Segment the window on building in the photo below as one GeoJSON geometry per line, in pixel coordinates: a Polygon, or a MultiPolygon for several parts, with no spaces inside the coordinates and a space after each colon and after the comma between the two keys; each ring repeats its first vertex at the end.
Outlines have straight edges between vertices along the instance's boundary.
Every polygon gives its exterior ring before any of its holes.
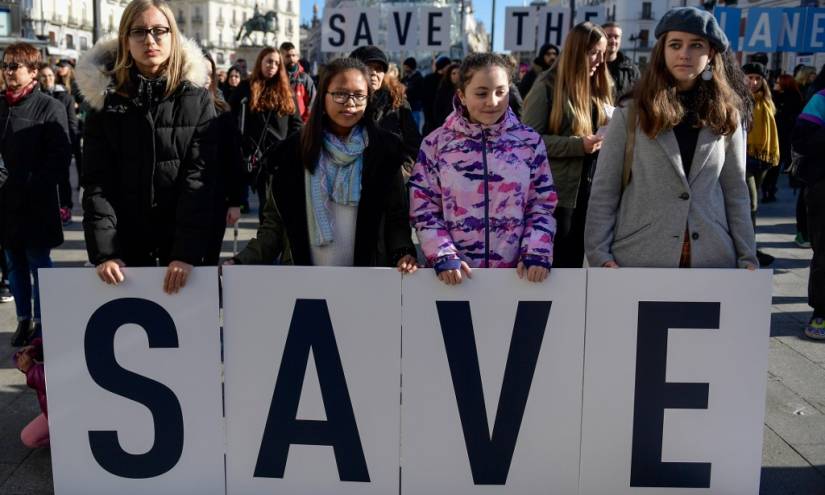
{"type": "Polygon", "coordinates": [[[217,65],[224,65],[225,63],[225,56],[223,52],[218,52],[217,54],[216,61],[217,65]]]}
{"type": "Polygon", "coordinates": [[[69,49],[73,49],[75,48],[74,43],[74,38],[71,34],[67,34],[65,35],[66,47],[69,49]]]}
{"type": "Polygon", "coordinates": [[[57,47],[56,33],[53,31],[49,31],[48,35],[50,47],[51,46],[57,47]]]}
{"type": "Polygon", "coordinates": [[[649,45],[649,30],[645,29],[641,30],[640,29],[639,38],[639,46],[643,48],[647,48],[649,45]]]}
{"type": "Polygon", "coordinates": [[[642,2],[642,19],[652,19],[652,3],[650,2],[642,2]]]}
{"type": "Polygon", "coordinates": [[[88,50],[89,46],[88,41],[89,41],[87,37],[81,37],[79,38],[80,44],[80,49],[83,51],[88,50]]]}

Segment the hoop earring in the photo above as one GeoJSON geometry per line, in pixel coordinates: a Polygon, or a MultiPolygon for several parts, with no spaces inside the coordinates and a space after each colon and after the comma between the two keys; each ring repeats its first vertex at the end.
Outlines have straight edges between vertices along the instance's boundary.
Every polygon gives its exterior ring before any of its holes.
{"type": "Polygon", "coordinates": [[[701,74],[701,77],[703,81],[710,81],[713,77],[713,68],[712,64],[709,63],[701,74]]]}

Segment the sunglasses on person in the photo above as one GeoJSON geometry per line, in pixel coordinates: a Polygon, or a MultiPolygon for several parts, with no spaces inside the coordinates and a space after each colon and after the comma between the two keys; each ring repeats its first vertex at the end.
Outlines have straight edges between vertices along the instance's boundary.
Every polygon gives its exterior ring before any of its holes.
{"type": "Polygon", "coordinates": [[[369,95],[364,94],[341,92],[327,92],[332,98],[335,103],[342,104],[346,104],[351,98],[355,104],[359,105],[365,103],[369,95]]]}
{"type": "Polygon", "coordinates": [[[145,41],[147,35],[151,34],[155,41],[159,42],[161,38],[165,37],[172,30],[168,27],[156,26],[149,28],[134,28],[128,31],[129,37],[132,41],[139,42],[145,41]]]}
{"type": "Polygon", "coordinates": [[[8,62],[4,62],[0,63],[0,70],[5,71],[9,71],[13,72],[17,71],[20,67],[26,67],[26,64],[23,64],[15,62],[7,63],[8,62]]]}

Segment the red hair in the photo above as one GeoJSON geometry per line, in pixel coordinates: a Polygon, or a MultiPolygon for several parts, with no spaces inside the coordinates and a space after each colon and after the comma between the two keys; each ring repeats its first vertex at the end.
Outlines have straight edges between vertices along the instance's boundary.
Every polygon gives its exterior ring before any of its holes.
{"type": "Polygon", "coordinates": [[[283,116],[295,113],[296,109],[292,92],[281,55],[275,47],[265,47],[258,55],[250,80],[251,95],[250,100],[250,109],[255,112],[274,111],[283,116]],[[279,61],[277,73],[271,79],[266,79],[263,74],[262,67],[263,59],[273,53],[277,55],[279,61]]]}
{"type": "Polygon", "coordinates": [[[797,83],[793,76],[787,74],[783,74],[778,77],[777,82],[783,92],[793,92],[801,96],[801,92],[797,83]]]}
{"type": "Polygon", "coordinates": [[[6,48],[3,54],[4,59],[8,59],[13,62],[27,66],[30,70],[34,70],[39,67],[41,60],[41,54],[35,47],[27,43],[20,42],[18,43],[13,43],[6,48]]]}

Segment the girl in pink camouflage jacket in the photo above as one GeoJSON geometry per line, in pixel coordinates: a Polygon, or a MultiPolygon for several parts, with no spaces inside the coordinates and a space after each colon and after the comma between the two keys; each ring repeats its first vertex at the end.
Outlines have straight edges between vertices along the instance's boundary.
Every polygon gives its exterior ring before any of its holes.
{"type": "Polygon", "coordinates": [[[519,277],[538,283],[546,278],[552,264],[553,242],[556,224],[553,215],[557,199],[544,144],[539,134],[519,122],[510,109],[508,96],[511,68],[502,56],[487,53],[468,55],[461,67],[455,109],[443,125],[425,138],[410,180],[411,218],[429,266],[433,266],[440,279],[447,284],[457,284],[476,267],[516,268],[519,277]]]}

